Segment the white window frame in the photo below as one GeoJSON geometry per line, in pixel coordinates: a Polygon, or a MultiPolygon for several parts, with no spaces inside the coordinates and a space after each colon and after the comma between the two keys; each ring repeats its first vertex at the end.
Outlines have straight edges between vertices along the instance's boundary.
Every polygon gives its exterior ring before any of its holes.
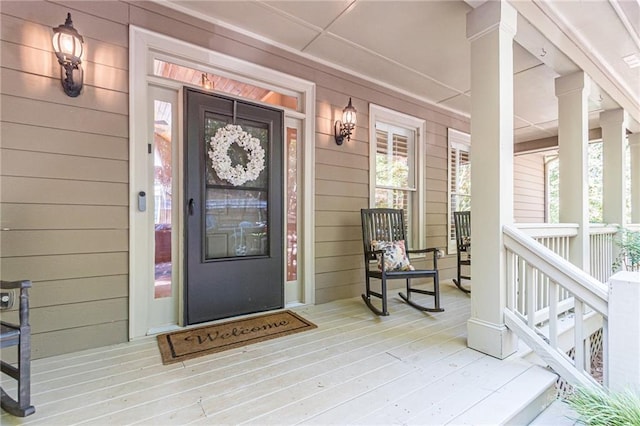
{"type": "Polygon", "coordinates": [[[452,150],[463,151],[467,152],[471,163],[471,145],[470,134],[452,128],[448,128],[447,131],[448,146],[447,157],[447,169],[448,173],[447,190],[447,203],[448,207],[447,224],[448,254],[455,254],[457,251],[455,236],[451,236],[453,209],[451,202],[452,194],[451,195],[452,177],[451,161],[452,159],[452,150]]]}
{"type": "Polygon", "coordinates": [[[369,145],[370,149],[369,156],[370,161],[369,186],[370,190],[369,201],[370,207],[375,207],[376,175],[376,123],[381,122],[396,127],[404,128],[415,132],[415,143],[414,160],[416,188],[413,192],[412,209],[410,220],[412,224],[413,235],[408,235],[409,240],[407,242],[410,248],[420,248],[426,246],[425,218],[425,201],[426,185],[424,172],[426,145],[425,139],[426,131],[426,120],[415,117],[377,105],[370,104],[369,113],[369,145]]]}

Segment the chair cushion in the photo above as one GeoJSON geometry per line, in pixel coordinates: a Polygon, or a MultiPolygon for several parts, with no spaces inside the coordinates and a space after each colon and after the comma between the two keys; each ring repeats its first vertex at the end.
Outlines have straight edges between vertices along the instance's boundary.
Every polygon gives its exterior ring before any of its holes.
{"type": "Polygon", "coordinates": [[[372,250],[376,251],[379,250],[384,250],[384,256],[378,256],[378,269],[382,271],[382,260],[384,257],[384,267],[385,271],[411,271],[416,269],[411,265],[406,253],[406,250],[404,241],[373,241],[372,243],[372,250]]]}

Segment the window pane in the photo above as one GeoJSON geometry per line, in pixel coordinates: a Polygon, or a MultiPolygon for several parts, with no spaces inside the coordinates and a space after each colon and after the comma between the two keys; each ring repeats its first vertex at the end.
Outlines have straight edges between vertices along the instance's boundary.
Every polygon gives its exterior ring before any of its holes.
{"type": "Polygon", "coordinates": [[[154,75],[179,81],[190,84],[204,87],[209,90],[214,90],[247,99],[256,100],[269,104],[283,107],[298,111],[299,103],[297,97],[288,95],[266,88],[245,83],[219,75],[210,73],[205,73],[199,70],[156,59],[154,62],[154,75]],[[205,87],[205,79],[211,86],[205,87]]]}
{"type": "Polygon", "coordinates": [[[206,259],[268,255],[267,192],[250,190],[222,188],[209,188],[206,194],[206,217],[205,224],[206,240],[205,255],[206,259]]]}
{"type": "Polygon", "coordinates": [[[286,128],[287,167],[287,281],[293,281],[297,279],[297,225],[298,221],[297,212],[297,128],[286,128]]]}
{"type": "Polygon", "coordinates": [[[156,100],[154,104],[154,195],[155,255],[155,273],[154,298],[170,297],[172,291],[171,282],[172,269],[171,236],[172,229],[171,225],[172,197],[172,157],[171,134],[172,112],[170,103],[156,100]]]}
{"type": "Polygon", "coordinates": [[[376,185],[381,186],[397,188],[415,188],[415,183],[413,161],[414,142],[412,137],[395,133],[391,127],[391,130],[381,129],[376,129],[376,185]]]}
{"type": "Polygon", "coordinates": [[[451,157],[450,171],[451,177],[451,185],[450,192],[453,194],[460,194],[471,195],[471,184],[470,165],[469,152],[457,149],[451,149],[450,157],[451,157]]]}

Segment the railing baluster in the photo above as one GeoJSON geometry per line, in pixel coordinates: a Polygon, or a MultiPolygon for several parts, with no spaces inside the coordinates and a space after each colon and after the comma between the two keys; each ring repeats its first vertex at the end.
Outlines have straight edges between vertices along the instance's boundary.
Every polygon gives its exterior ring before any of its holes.
{"type": "Polygon", "coordinates": [[[518,266],[517,270],[518,274],[518,282],[519,294],[520,294],[518,306],[519,311],[524,315],[526,314],[526,283],[524,277],[524,260],[520,257],[518,257],[518,266]]]}
{"type": "Polygon", "coordinates": [[[609,350],[609,340],[608,333],[609,335],[608,319],[603,317],[603,327],[602,336],[603,340],[602,344],[603,380],[603,386],[609,389],[609,356],[608,358],[609,350]]]}
{"type": "MultiPolygon", "coordinates": [[[[515,279],[515,266],[516,256],[511,250],[506,250],[506,274],[508,283],[513,283],[515,279]]],[[[507,285],[507,308],[512,310],[516,310],[517,291],[515,285],[507,285]]]]}
{"type": "Polygon", "coordinates": [[[526,311],[528,326],[533,329],[535,328],[535,283],[533,277],[533,268],[528,264],[525,265],[526,301],[526,311]]]}
{"type": "Polygon", "coordinates": [[[583,321],[584,317],[584,303],[576,298],[574,308],[574,360],[576,368],[580,371],[585,371],[585,356],[584,333],[584,325],[583,321]]]}
{"type": "Polygon", "coordinates": [[[556,349],[558,345],[558,285],[554,281],[549,280],[549,343],[552,348],[556,349]]]}

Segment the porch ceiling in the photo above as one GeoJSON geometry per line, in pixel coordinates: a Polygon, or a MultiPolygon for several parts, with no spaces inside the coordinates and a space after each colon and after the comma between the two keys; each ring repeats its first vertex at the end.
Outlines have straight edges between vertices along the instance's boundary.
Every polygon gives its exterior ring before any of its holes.
{"type": "MultiPolygon", "coordinates": [[[[221,25],[252,34],[287,49],[346,71],[394,88],[416,97],[468,116],[470,112],[470,47],[466,37],[466,14],[485,0],[451,1],[377,1],[355,0],[312,1],[219,1],[165,0],[163,4],[221,25]]],[[[590,98],[590,128],[599,127],[598,116],[602,110],[624,107],[631,116],[629,127],[634,132],[640,131],[640,67],[631,69],[621,58],[635,53],[640,56],[640,2],[636,0],[598,0],[591,3],[543,0],[538,2],[514,2],[519,12],[517,42],[514,53],[515,127],[516,143],[557,136],[557,102],[554,92],[554,78],[585,69],[597,84],[590,98]],[[538,31],[542,21],[552,21],[562,35],[549,40],[538,31]],[[532,24],[524,18],[523,13],[530,19],[538,15],[540,22],[532,24]],[[564,39],[561,52],[555,45],[564,39]]]]}

